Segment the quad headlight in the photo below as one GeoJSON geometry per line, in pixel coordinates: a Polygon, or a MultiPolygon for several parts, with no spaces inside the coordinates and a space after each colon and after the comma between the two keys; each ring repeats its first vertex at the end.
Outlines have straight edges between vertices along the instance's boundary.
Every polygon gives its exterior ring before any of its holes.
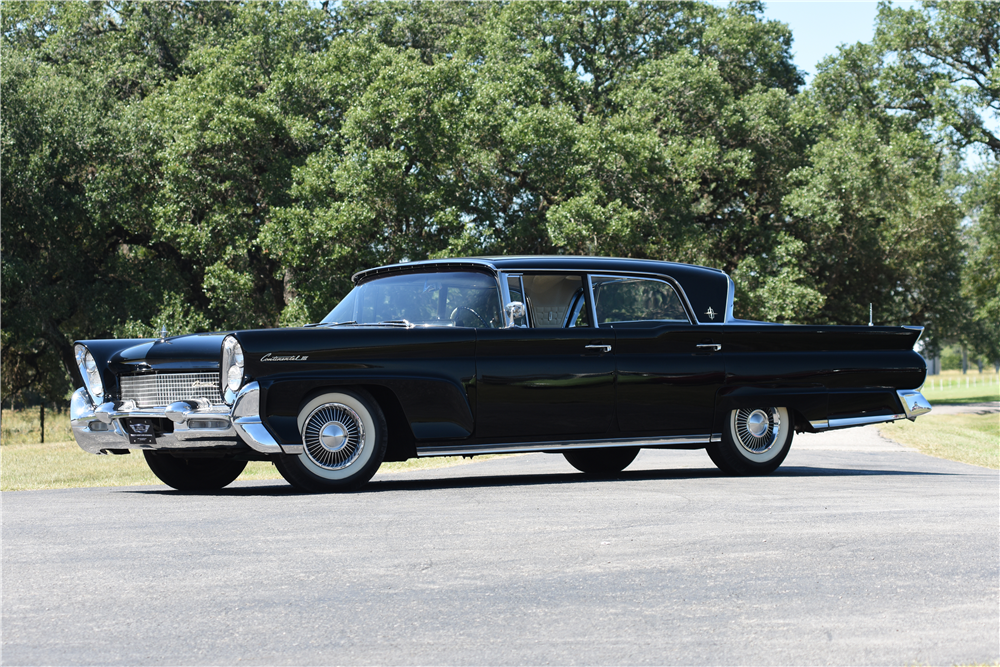
{"type": "Polygon", "coordinates": [[[232,404],[237,392],[243,384],[244,376],[244,357],[243,350],[234,336],[228,336],[224,339],[222,351],[222,363],[220,367],[220,379],[222,392],[227,404],[232,404]]]}
{"type": "Polygon", "coordinates": [[[94,400],[95,404],[99,404],[103,403],[104,395],[104,389],[100,371],[93,357],[87,348],[81,344],[77,344],[74,348],[75,357],[85,385],[94,400]]]}

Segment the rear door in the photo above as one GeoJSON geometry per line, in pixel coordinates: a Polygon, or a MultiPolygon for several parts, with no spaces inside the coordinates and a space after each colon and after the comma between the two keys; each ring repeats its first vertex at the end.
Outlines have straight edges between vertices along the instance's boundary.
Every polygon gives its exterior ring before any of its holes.
{"type": "Polygon", "coordinates": [[[617,373],[616,403],[619,428],[623,435],[701,435],[710,433],[713,423],[716,394],[723,385],[725,376],[722,348],[721,327],[706,327],[693,324],[677,293],[677,287],[666,280],[621,276],[592,276],[591,282],[599,331],[609,327],[615,334],[615,358],[617,373]]]}

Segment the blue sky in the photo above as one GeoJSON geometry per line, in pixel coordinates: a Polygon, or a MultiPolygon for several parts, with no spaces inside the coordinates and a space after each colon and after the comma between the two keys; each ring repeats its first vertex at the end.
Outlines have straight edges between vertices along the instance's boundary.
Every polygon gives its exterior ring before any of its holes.
{"type": "MultiPolygon", "coordinates": [[[[877,2],[865,2],[797,1],[783,2],[767,1],[765,5],[765,17],[789,24],[794,37],[793,48],[795,62],[798,68],[807,72],[806,81],[810,82],[815,73],[817,63],[827,55],[836,53],[837,46],[844,43],[851,44],[859,41],[870,42],[874,36],[874,27],[877,10],[877,2]]],[[[895,2],[896,6],[911,6],[913,2],[895,2]]]]}

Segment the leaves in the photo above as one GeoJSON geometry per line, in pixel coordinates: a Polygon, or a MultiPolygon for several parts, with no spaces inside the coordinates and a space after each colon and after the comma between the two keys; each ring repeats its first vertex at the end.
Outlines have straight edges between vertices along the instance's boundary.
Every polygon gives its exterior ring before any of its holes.
{"type": "Polygon", "coordinates": [[[996,150],[990,138],[996,115],[996,6],[927,2],[915,8],[881,7],[876,41],[841,48],[806,91],[790,57],[794,42],[786,25],[763,19],[761,3],[615,2],[463,3],[170,3],[4,3],[0,76],[3,241],[3,390],[62,394],[75,371],[70,345],[74,338],[170,332],[300,324],[320,319],[350,288],[352,273],[374,265],[436,257],[500,253],[617,255],[699,263],[726,269],[738,284],[738,316],[804,322],[863,322],[872,301],[878,321],[923,324],[931,344],[956,335],[973,320],[987,341],[996,316],[995,235],[996,150]],[[983,147],[977,162],[961,162],[970,146],[983,147]]]}

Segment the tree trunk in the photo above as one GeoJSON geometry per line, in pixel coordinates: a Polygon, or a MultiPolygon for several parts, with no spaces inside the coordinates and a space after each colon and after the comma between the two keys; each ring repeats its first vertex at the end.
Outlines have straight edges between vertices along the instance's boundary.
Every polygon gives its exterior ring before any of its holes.
{"type": "Polygon", "coordinates": [[[43,402],[39,409],[40,431],[40,441],[43,445],[45,441],[45,407],[43,402]]]}
{"type": "Polygon", "coordinates": [[[962,374],[966,374],[968,369],[968,354],[966,346],[962,344],[961,349],[961,366],[962,374]]]}

